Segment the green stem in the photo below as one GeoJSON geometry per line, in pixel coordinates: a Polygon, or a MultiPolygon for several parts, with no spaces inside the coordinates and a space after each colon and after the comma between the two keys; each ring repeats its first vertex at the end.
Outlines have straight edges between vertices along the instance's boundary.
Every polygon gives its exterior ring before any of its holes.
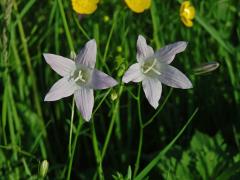
{"type": "Polygon", "coordinates": [[[71,157],[71,148],[72,136],[73,126],[74,112],[74,108],[75,106],[74,97],[72,101],[71,114],[70,128],[69,139],[69,149],[68,147],[69,151],[69,157],[71,157]]]}
{"type": "Polygon", "coordinates": [[[98,140],[97,140],[95,128],[93,118],[92,120],[91,126],[92,132],[92,140],[94,152],[96,159],[97,165],[97,169],[99,177],[100,180],[104,179],[104,174],[102,168],[102,160],[100,151],[98,147],[98,140]]]}
{"type": "Polygon", "coordinates": [[[92,116],[95,114],[100,107],[101,105],[108,95],[110,93],[111,89],[109,89],[105,94],[104,96],[99,103],[93,112],[92,116]]]}
{"type": "Polygon", "coordinates": [[[158,163],[161,158],[165,153],[169,151],[169,150],[176,142],[183,133],[192,120],[195,116],[198,111],[198,109],[197,107],[191,116],[188,120],[187,122],[175,137],[162,151],[160,151],[158,155],[143,169],[138,175],[135,179],[136,180],[140,180],[144,179],[144,178],[158,163]]]}
{"type": "Polygon", "coordinates": [[[67,22],[64,10],[62,3],[62,0],[57,0],[58,2],[59,7],[61,16],[63,21],[64,28],[66,33],[68,43],[71,51],[74,51],[74,47],[72,39],[70,33],[67,22]]]}
{"type": "Polygon", "coordinates": [[[135,177],[138,171],[140,162],[141,155],[142,151],[143,137],[143,131],[144,129],[142,121],[141,110],[141,101],[140,103],[141,99],[140,97],[141,95],[141,86],[139,83],[138,92],[138,98],[137,102],[138,106],[138,112],[139,124],[140,128],[139,143],[137,157],[135,165],[134,173],[134,177],[135,177]]]}
{"type": "Polygon", "coordinates": [[[151,10],[152,25],[153,27],[153,37],[154,41],[156,44],[157,49],[159,49],[161,46],[158,35],[159,26],[160,26],[159,20],[159,16],[157,11],[156,6],[154,1],[152,1],[151,10]]]}
{"type": "Polygon", "coordinates": [[[174,88],[171,88],[167,95],[167,96],[162,104],[155,114],[145,123],[143,125],[144,128],[149,125],[162,110],[169,98],[172,93],[173,89],[174,88]]]}
{"type": "Polygon", "coordinates": [[[4,90],[3,96],[2,109],[2,114],[1,118],[2,117],[1,121],[2,123],[1,125],[3,137],[3,141],[4,143],[2,144],[6,145],[8,144],[7,141],[7,137],[5,129],[6,129],[7,118],[8,106],[8,91],[7,87],[9,86],[3,86],[5,87],[4,90]]]}
{"type": "Polygon", "coordinates": [[[86,38],[90,40],[90,38],[82,26],[80,25],[79,20],[77,17],[74,17],[74,20],[77,26],[82,33],[86,38]]]}
{"type": "MultiPolygon", "coordinates": [[[[24,52],[26,62],[30,77],[32,78],[32,82],[34,101],[37,112],[40,117],[40,125],[42,126],[43,132],[44,137],[46,137],[46,131],[42,114],[42,110],[40,105],[38,89],[36,82],[37,82],[36,79],[31,62],[30,56],[29,52],[26,38],[22,23],[22,22],[20,19],[17,24],[18,24],[18,27],[22,44],[23,48],[23,54],[24,52]]],[[[41,139],[40,145],[41,151],[43,158],[45,158],[47,157],[46,148],[45,150],[43,139],[41,139]]],[[[17,13],[17,17],[19,16],[18,9],[16,1],[14,1],[14,8],[17,13]]]]}
{"type": "MultiPolygon", "coordinates": [[[[21,19],[19,22],[18,20],[18,27],[23,47],[23,52],[25,56],[27,67],[30,75],[32,79],[33,86],[33,90],[35,105],[38,113],[41,118],[42,116],[42,112],[41,107],[39,102],[38,89],[36,83],[36,79],[31,62],[30,53],[29,55],[28,47],[25,34],[22,23],[21,19]]],[[[14,8],[16,11],[18,17],[18,10],[16,2],[14,0],[14,8]]],[[[46,132],[45,133],[46,135],[46,132]]]]}
{"type": "MultiPolygon", "coordinates": [[[[78,137],[80,133],[80,129],[79,128],[82,128],[80,127],[79,126],[82,126],[83,123],[80,124],[82,125],[79,124],[78,129],[75,137],[73,145],[73,148],[70,149],[72,149],[71,156],[69,162],[69,166],[68,171],[67,178],[70,178],[72,166],[73,160],[74,155],[76,146],[77,137],[78,137]]],[[[93,112],[92,116],[94,115],[101,105],[106,98],[109,93],[111,90],[110,88],[101,100],[93,112]]],[[[63,171],[61,176],[62,176],[63,179],[66,169],[66,167],[63,171]]],[[[81,122],[81,119],[80,121],[79,123],[81,122]]]]}
{"type": "Polygon", "coordinates": [[[70,159],[69,164],[69,166],[67,176],[67,180],[71,180],[70,179],[72,168],[73,160],[75,152],[77,142],[79,134],[80,134],[81,126],[82,128],[83,122],[81,118],[79,121],[79,122],[76,133],[73,144],[73,146],[70,159]]]}
{"type": "Polygon", "coordinates": [[[110,139],[112,133],[113,127],[115,120],[118,108],[119,108],[119,100],[123,90],[123,85],[120,85],[119,91],[118,92],[118,96],[119,96],[114,108],[113,113],[109,127],[106,138],[104,144],[101,157],[102,157],[102,161],[103,160],[108,146],[110,139]]]}

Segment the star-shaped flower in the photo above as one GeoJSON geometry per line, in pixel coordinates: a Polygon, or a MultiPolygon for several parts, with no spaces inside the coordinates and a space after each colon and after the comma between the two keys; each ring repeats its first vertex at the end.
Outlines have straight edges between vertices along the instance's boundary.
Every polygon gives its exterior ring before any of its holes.
{"type": "Polygon", "coordinates": [[[81,113],[83,118],[87,121],[89,121],[91,117],[94,101],[93,89],[104,89],[115,86],[118,82],[103,72],[94,69],[96,60],[96,55],[97,49],[95,40],[91,40],[86,43],[84,48],[80,51],[76,58],[75,62],[72,60],[58,55],[50,54],[43,54],[46,61],[51,67],[55,71],[63,77],[55,83],[51,88],[45,97],[44,101],[55,101],[68,96],[74,94],[74,98],[78,109],[81,113]]]}
{"type": "Polygon", "coordinates": [[[162,90],[162,83],[175,88],[180,88],[185,89],[192,88],[192,85],[188,78],[181,72],[173,66],[169,65],[174,59],[175,55],[185,50],[187,43],[183,41],[177,42],[166,46],[162,48],[154,53],[152,47],[148,46],[144,37],[139,35],[137,42],[137,63],[131,65],[122,78],[123,82],[127,83],[131,81],[134,82],[142,82],[143,89],[147,99],[152,106],[156,109],[158,106],[158,102],[161,96],[162,90]]]}

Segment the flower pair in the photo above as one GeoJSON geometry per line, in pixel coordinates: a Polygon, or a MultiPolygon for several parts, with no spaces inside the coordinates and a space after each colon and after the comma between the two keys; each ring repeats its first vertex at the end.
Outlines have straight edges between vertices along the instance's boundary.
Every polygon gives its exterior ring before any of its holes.
{"type": "MultiPolygon", "coordinates": [[[[60,56],[52,54],[44,54],[44,58],[54,71],[63,77],[53,85],[45,97],[44,101],[55,101],[73,94],[78,109],[81,113],[83,118],[87,121],[90,121],[94,103],[93,89],[104,89],[112,87],[118,84],[116,80],[104,73],[95,69],[96,56],[97,50],[96,41],[90,39],[76,57],[75,62],[73,60],[60,56]]],[[[174,59],[175,55],[185,50],[187,43],[185,42],[177,42],[164,47],[154,53],[152,47],[148,46],[144,37],[139,35],[137,42],[137,59],[138,63],[131,65],[124,75],[122,81],[126,83],[131,82],[142,82],[144,92],[150,104],[156,109],[158,105],[158,102],[161,96],[162,88],[161,82],[172,87],[185,89],[193,87],[191,83],[187,77],[177,69],[169,65],[174,59]]]]}
{"type": "MultiPolygon", "coordinates": [[[[97,7],[97,5],[99,2],[99,0],[72,0],[72,4],[73,10],[79,14],[91,14],[96,11],[97,7]]],[[[145,10],[150,8],[151,2],[151,0],[125,0],[125,2],[129,8],[133,11],[137,13],[141,13],[145,10]]]]}

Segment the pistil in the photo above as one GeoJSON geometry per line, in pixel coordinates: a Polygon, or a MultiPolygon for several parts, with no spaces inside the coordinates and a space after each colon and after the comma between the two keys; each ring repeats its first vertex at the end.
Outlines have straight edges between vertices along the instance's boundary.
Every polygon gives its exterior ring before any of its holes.
{"type": "Polygon", "coordinates": [[[79,70],[77,78],[73,80],[76,82],[79,80],[83,82],[86,82],[85,79],[83,79],[82,71],[80,70],[79,70]]]}
{"type": "Polygon", "coordinates": [[[161,73],[153,67],[156,65],[157,60],[155,58],[154,60],[151,66],[150,66],[144,71],[142,72],[145,74],[152,70],[154,72],[159,75],[161,75],[161,73]]]}

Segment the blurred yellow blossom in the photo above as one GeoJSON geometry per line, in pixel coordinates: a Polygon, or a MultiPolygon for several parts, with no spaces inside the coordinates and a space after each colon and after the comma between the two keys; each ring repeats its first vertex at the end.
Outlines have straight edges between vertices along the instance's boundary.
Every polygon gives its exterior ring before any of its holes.
{"type": "Polygon", "coordinates": [[[151,5],[151,0],[125,0],[126,3],[129,8],[133,11],[137,13],[141,13],[145,10],[149,9],[151,5]]]}
{"type": "Polygon", "coordinates": [[[180,10],[180,14],[181,20],[184,24],[184,25],[188,27],[192,27],[193,25],[192,19],[193,20],[195,16],[195,8],[191,5],[190,1],[184,1],[181,5],[180,10]]]}
{"type": "Polygon", "coordinates": [[[72,2],[73,10],[80,14],[92,14],[97,9],[97,5],[99,2],[99,0],[72,0],[72,2]]]}

